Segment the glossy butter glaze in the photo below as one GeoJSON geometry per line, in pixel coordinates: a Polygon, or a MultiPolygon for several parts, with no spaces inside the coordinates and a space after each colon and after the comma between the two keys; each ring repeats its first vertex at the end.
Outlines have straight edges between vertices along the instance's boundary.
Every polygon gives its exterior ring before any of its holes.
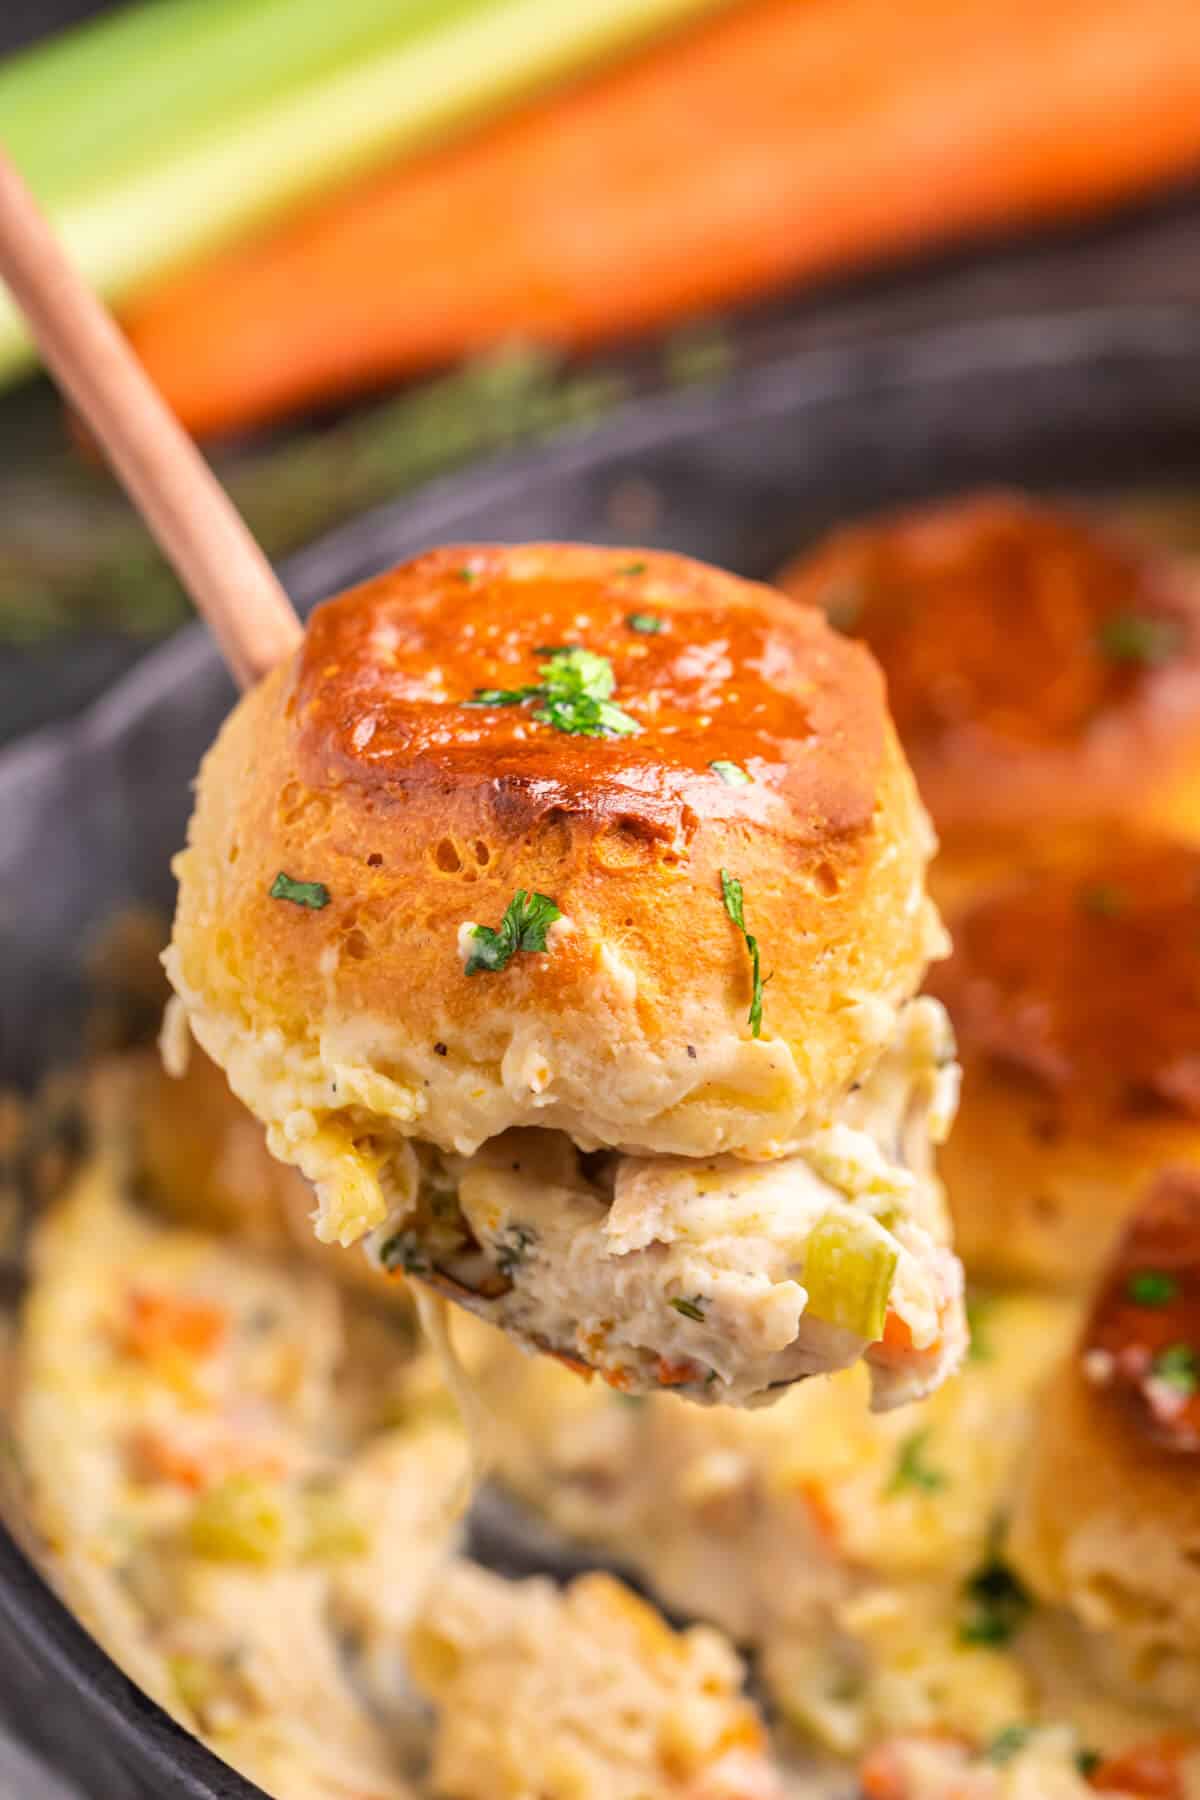
{"type": "Polygon", "coordinates": [[[868,655],[829,630],[818,613],[795,609],[765,588],[715,574],[681,558],[562,546],[532,546],[525,550],[435,552],[318,608],[310,624],[291,702],[298,713],[300,772],[311,787],[351,780],[386,801],[415,785],[488,786],[495,811],[508,822],[556,811],[578,818],[620,821],[653,835],[672,835],[687,818],[734,817],[766,821],[801,839],[858,832],[870,824],[883,739],[879,676],[868,655]],[[476,690],[534,687],[553,648],[577,645],[609,659],[615,680],[613,700],[637,722],[637,731],[625,737],[571,735],[533,717],[538,704],[475,705],[476,690]],[[711,766],[720,759],[737,764],[752,780],[728,784],[711,766]],[[641,631],[629,621],[648,617],[658,628],[641,631]]]}
{"type": "Polygon", "coordinates": [[[1096,857],[1082,874],[1077,868],[1031,872],[969,907],[954,921],[955,956],[931,974],[930,987],[951,1012],[965,1064],[983,1058],[992,1072],[1037,1088],[1051,1115],[1070,1121],[1165,1116],[1200,1119],[1200,851],[1180,844],[1117,838],[1109,855],[1096,857]]]}

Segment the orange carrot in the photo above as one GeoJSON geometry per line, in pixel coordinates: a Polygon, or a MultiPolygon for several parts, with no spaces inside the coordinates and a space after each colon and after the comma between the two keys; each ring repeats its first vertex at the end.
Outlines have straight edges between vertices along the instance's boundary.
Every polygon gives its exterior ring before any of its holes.
{"type": "Polygon", "coordinates": [[[890,1307],[885,1316],[884,1329],[880,1342],[885,1349],[898,1355],[905,1355],[911,1353],[915,1347],[911,1329],[905,1320],[890,1307]]]}
{"type": "Polygon", "coordinates": [[[193,1358],[208,1357],[219,1347],[228,1326],[228,1318],[223,1308],[214,1303],[155,1290],[135,1289],[128,1297],[128,1309],[122,1336],[125,1346],[133,1354],[149,1361],[166,1354],[180,1353],[193,1358]]]}
{"type": "Polygon", "coordinates": [[[814,1478],[804,1478],[799,1485],[799,1491],[817,1535],[829,1551],[840,1552],[841,1542],[841,1522],[830,1491],[825,1484],[814,1478]]]}
{"type": "Polygon", "coordinates": [[[753,0],[593,81],[530,107],[509,121],[330,199],[278,233],[179,276],[131,312],[128,329],[150,373],[187,426],[199,434],[239,428],[518,336],[569,346],[587,345],[740,299],[793,279],[960,233],[1082,212],[1200,166],[1200,37],[1195,0],[779,0],[753,0]]]}
{"type": "Polygon", "coordinates": [[[899,1757],[891,1746],[885,1744],[872,1749],[861,1764],[858,1773],[860,1789],[867,1800],[907,1800],[909,1791],[899,1757]]]}
{"type": "Polygon", "coordinates": [[[658,1357],[655,1367],[655,1378],[658,1385],[664,1388],[686,1385],[696,1381],[701,1373],[696,1363],[689,1359],[673,1361],[664,1357],[658,1357]]]}
{"type": "Polygon", "coordinates": [[[1102,1791],[1134,1793],[1146,1800],[1184,1800],[1183,1760],[1192,1752],[1200,1752],[1200,1740],[1172,1736],[1137,1745],[1103,1764],[1091,1775],[1091,1785],[1102,1791]]]}

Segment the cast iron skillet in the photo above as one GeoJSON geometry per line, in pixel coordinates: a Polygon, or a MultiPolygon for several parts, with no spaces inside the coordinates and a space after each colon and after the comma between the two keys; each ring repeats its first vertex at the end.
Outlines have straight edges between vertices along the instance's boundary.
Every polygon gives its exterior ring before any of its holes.
{"type": "MultiPolygon", "coordinates": [[[[1166,306],[1013,319],[761,362],[716,390],[650,397],[590,434],[484,466],[364,518],[293,561],[284,573],[301,607],[433,544],[450,540],[568,538],[677,547],[750,575],[767,575],[801,538],[833,520],[891,503],[998,482],[1073,488],[1200,475],[1200,314],[1166,306]],[[620,518],[651,507],[651,521],[633,531],[620,518]]],[[[0,755],[0,1078],[25,1083],[76,1050],[83,955],[97,925],[132,902],[170,905],[169,857],[182,838],[194,768],[233,697],[227,680],[200,630],[188,630],[150,657],[72,726],[43,732],[0,755]]],[[[83,1632],[0,1527],[0,1658],[17,1725],[97,1800],[252,1800],[257,1793],[142,1696],[83,1632]]],[[[523,1540],[501,1509],[485,1501],[475,1521],[476,1550],[509,1569],[547,1557],[534,1536],[523,1540]]]]}

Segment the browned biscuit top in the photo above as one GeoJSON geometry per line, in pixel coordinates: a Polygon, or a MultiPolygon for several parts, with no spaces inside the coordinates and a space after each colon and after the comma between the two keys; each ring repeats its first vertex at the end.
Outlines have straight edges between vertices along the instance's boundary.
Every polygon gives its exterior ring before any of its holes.
{"type": "Polygon", "coordinates": [[[673,837],[705,817],[741,815],[805,842],[862,831],[871,821],[883,748],[884,707],[877,670],[861,649],[835,636],[816,614],[798,613],[769,591],[676,556],[564,546],[436,551],[318,608],[308,631],[294,688],[300,774],[311,787],[346,779],[391,798],[485,788],[498,823],[511,832],[550,814],[622,824],[655,837],[673,837]],[[544,688],[553,655],[573,648],[607,660],[613,681],[610,704],[627,722],[599,735],[572,729],[570,706],[548,719],[544,688]],[[750,780],[724,780],[713,763],[732,764],[750,780]]]}
{"type": "Polygon", "coordinates": [[[868,644],[884,669],[893,719],[939,830],[1018,821],[1029,811],[1073,818],[1119,809],[1129,784],[1144,782],[1154,760],[1170,750],[1200,705],[1200,584],[1175,560],[1068,509],[999,493],[933,507],[840,531],[783,573],[779,584],[796,598],[821,606],[835,624],[868,644]]]}
{"type": "Polygon", "coordinates": [[[953,1019],[965,1068],[983,1064],[987,1075],[1016,1080],[1038,1092],[1052,1112],[1072,1121],[1163,1116],[1200,1119],[1200,851],[1166,841],[1117,837],[1107,853],[1079,866],[1028,872],[966,908],[955,920],[953,959],[931,972],[930,988],[946,1005],[953,1019]]]}

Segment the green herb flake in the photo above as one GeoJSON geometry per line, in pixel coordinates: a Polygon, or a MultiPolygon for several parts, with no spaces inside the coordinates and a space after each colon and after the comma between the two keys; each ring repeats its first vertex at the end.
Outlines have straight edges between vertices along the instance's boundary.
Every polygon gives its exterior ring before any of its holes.
{"type": "Polygon", "coordinates": [[[1076,1754],[1075,1761],[1078,1772],[1085,1780],[1089,1780],[1101,1765],[1103,1759],[1099,1751],[1089,1748],[1082,1748],[1076,1754]]]}
{"type": "Polygon", "coordinates": [[[615,681],[610,660],[583,648],[575,647],[555,654],[541,668],[543,705],[535,710],[533,718],[567,734],[597,737],[635,735],[641,728],[636,720],[610,699],[615,681]]]}
{"type": "Polygon", "coordinates": [[[743,889],[741,881],[722,868],[720,874],[723,899],[727,915],[743,935],[752,963],[752,998],[748,1019],[754,1039],[761,1037],[764,983],[761,973],[759,948],[756,937],[748,932],[745,925],[743,889]]]}
{"type": "Polygon", "coordinates": [[[735,762],[723,759],[712,761],[708,766],[726,785],[733,786],[752,785],[753,779],[747,771],[735,762]]]}
{"type": "Polygon", "coordinates": [[[482,688],[475,689],[471,699],[463,704],[475,707],[508,706],[521,704],[531,698],[537,697],[542,690],[537,686],[528,686],[514,689],[482,688]]]}
{"type": "Polygon", "coordinates": [[[620,577],[634,577],[645,573],[648,565],[644,560],[637,560],[621,566],[616,572],[620,577]]]}
{"type": "Polygon", "coordinates": [[[969,1338],[966,1360],[970,1363],[984,1363],[993,1360],[994,1349],[990,1339],[988,1323],[993,1307],[992,1300],[984,1296],[968,1295],[966,1302],[966,1310],[969,1338]]]}
{"type": "Polygon", "coordinates": [[[551,648],[547,646],[548,660],[540,666],[540,683],[512,689],[477,688],[466,706],[517,706],[535,698],[543,703],[532,714],[534,719],[566,734],[601,737],[633,735],[641,730],[639,722],[610,699],[616,682],[609,659],[576,645],[551,648]]]}
{"type": "Polygon", "coordinates": [[[1185,1399],[1190,1399],[1200,1392],[1200,1357],[1190,1344],[1178,1343],[1169,1346],[1156,1356],[1151,1365],[1151,1372],[1154,1379],[1185,1399]]]}
{"type": "Polygon", "coordinates": [[[1096,646],[1109,662],[1153,667],[1167,662],[1178,652],[1183,640],[1183,628],[1177,620],[1126,610],[1112,614],[1102,622],[1096,634],[1096,646]]]}
{"type": "Polygon", "coordinates": [[[465,966],[465,974],[471,976],[484,972],[501,972],[517,952],[544,952],[547,947],[547,934],[551,925],[562,916],[555,902],[544,894],[518,889],[506,908],[498,930],[484,925],[476,925],[471,934],[474,945],[465,966]]]}
{"type": "Polygon", "coordinates": [[[526,1260],[530,1250],[537,1240],[537,1232],[532,1228],[518,1223],[506,1228],[497,1245],[496,1266],[499,1274],[510,1279],[514,1272],[526,1260]]]}
{"type": "Polygon", "coordinates": [[[464,584],[472,584],[478,577],[479,571],[474,567],[465,563],[456,570],[457,579],[464,584]]]}
{"type": "Polygon", "coordinates": [[[401,1270],[407,1274],[418,1277],[430,1275],[432,1265],[414,1229],[406,1228],[395,1233],[384,1242],[379,1253],[381,1265],[389,1274],[401,1270]]]}
{"type": "Polygon", "coordinates": [[[990,1740],[983,1751],[984,1760],[997,1766],[1003,1766],[1010,1762],[1026,1748],[1032,1735],[1032,1727],[1015,1723],[1003,1729],[990,1740]]]}
{"type": "Polygon", "coordinates": [[[1005,1647],[1023,1625],[1032,1607],[1032,1601],[1026,1589],[1002,1557],[994,1555],[967,1580],[964,1589],[964,1609],[959,1628],[960,1641],[967,1645],[996,1648],[1005,1647]]]}
{"type": "Polygon", "coordinates": [[[628,615],[625,621],[628,628],[633,632],[645,635],[658,635],[665,629],[665,622],[659,615],[642,612],[636,612],[628,615]]]}
{"type": "Polygon", "coordinates": [[[701,1295],[690,1299],[682,1297],[671,1297],[668,1304],[683,1316],[696,1322],[703,1322],[705,1317],[705,1300],[701,1295]]]}
{"type": "Polygon", "coordinates": [[[1100,883],[1084,888],[1080,894],[1080,904],[1084,912],[1096,918],[1115,918],[1122,914],[1127,904],[1127,897],[1122,889],[1113,884],[1100,883]]]}
{"type": "Polygon", "coordinates": [[[1126,1291],[1129,1298],[1135,1305],[1146,1308],[1161,1308],[1171,1303],[1177,1296],[1178,1284],[1175,1278],[1165,1272],[1156,1270],[1144,1270],[1132,1274],[1127,1283],[1126,1291]]]}
{"type": "Polygon", "coordinates": [[[928,1430],[920,1430],[907,1437],[900,1446],[894,1470],[885,1490],[889,1497],[909,1489],[931,1493],[942,1490],[947,1484],[946,1474],[925,1462],[925,1453],[932,1433],[928,1430]]]}
{"type": "Polygon", "coordinates": [[[281,870],[276,876],[269,890],[269,897],[288,901],[312,910],[320,910],[330,903],[330,894],[328,888],[320,882],[295,880],[281,870]]]}

